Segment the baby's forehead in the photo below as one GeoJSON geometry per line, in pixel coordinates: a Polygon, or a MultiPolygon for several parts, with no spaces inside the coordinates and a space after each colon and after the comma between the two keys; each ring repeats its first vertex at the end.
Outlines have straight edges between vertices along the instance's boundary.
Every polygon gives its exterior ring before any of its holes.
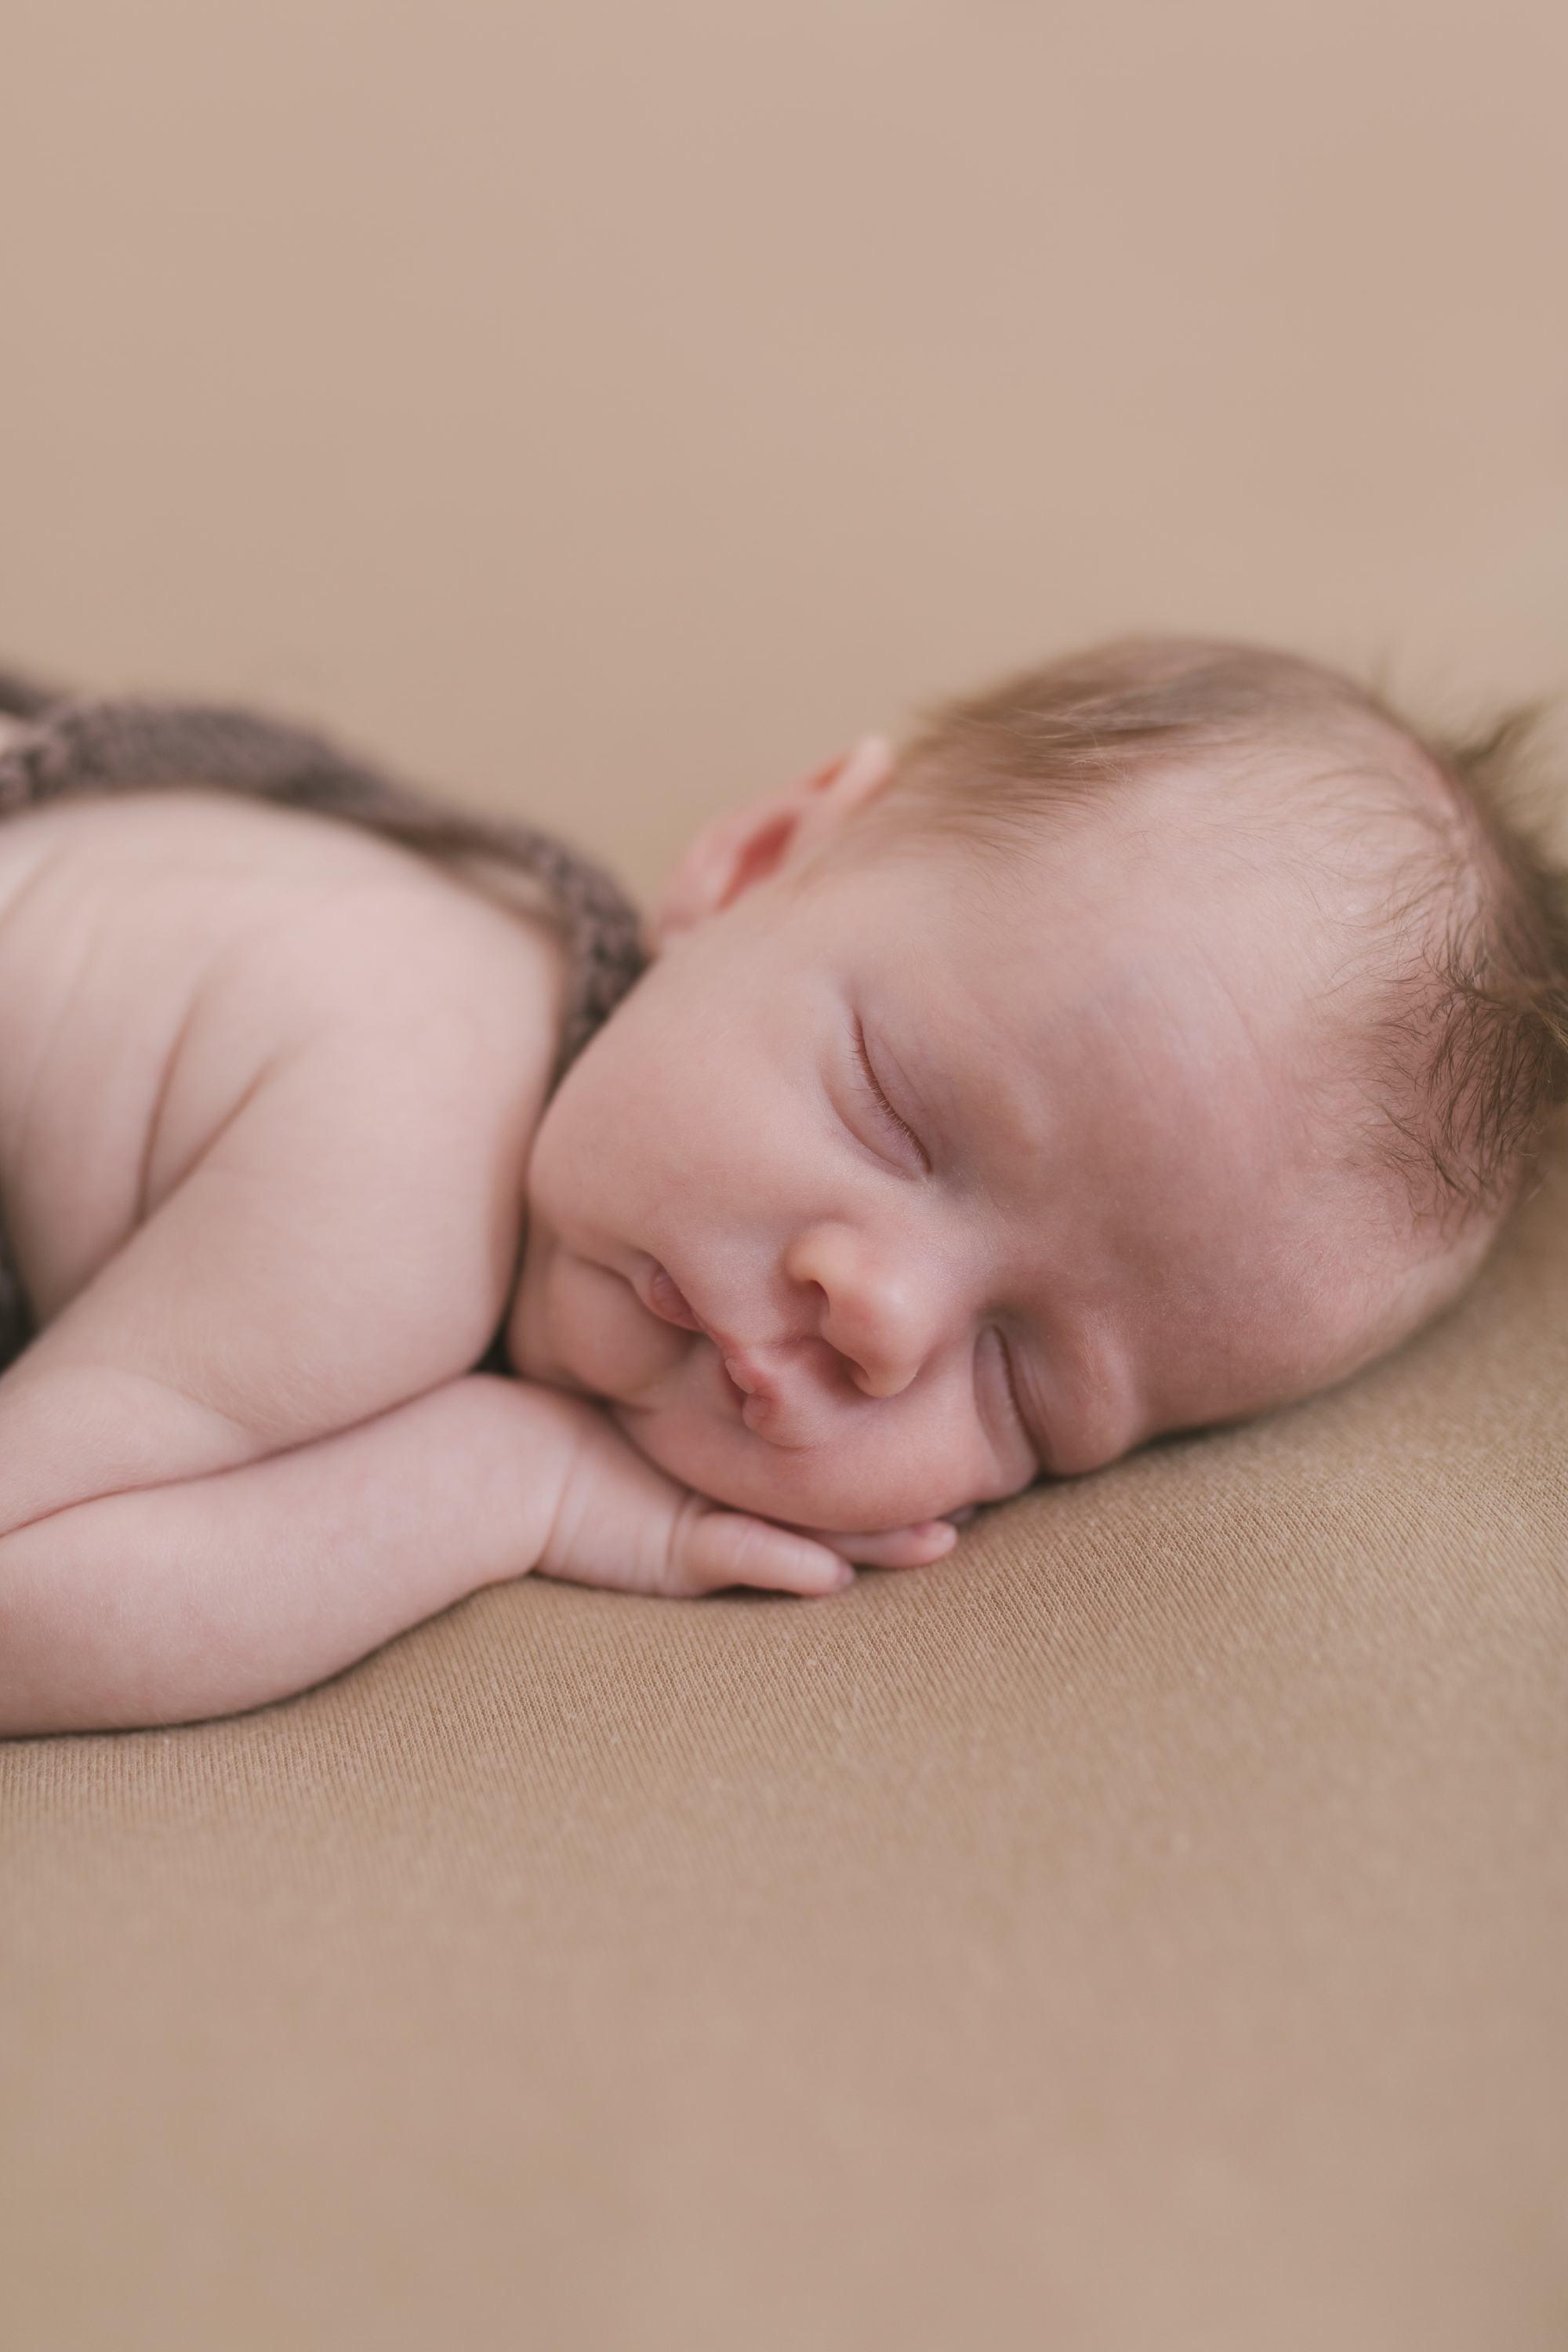
{"type": "Polygon", "coordinates": [[[1417,815],[1404,779],[1343,769],[1331,772],[1297,752],[1263,746],[1255,756],[1165,761],[1089,795],[1066,797],[1026,814],[960,807],[951,821],[933,824],[895,809],[842,865],[844,904],[871,912],[887,902],[889,876],[950,892],[954,907],[984,922],[1023,894],[1036,903],[1046,941],[1052,926],[1081,916],[1100,925],[1108,940],[1137,938],[1135,927],[1170,913],[1169,935],[1197,940],[1229,926],[1248,901],[1299,919],[1254,946],[1299,950],[1309,915],[1321,926],[1337,914],[1364,914],[1398,858],[1413,855],[1429,835],[1437,810],[1417,815]]]}
{"type": "Polygon", "coordinates": [[[895,800],[871,845],[883,856],[920,857],[940,869],[957,898],[984,909],[1011,888],[1034,895],[1048,927],[1078,920],[1097,927],[1107,948],[1139,955],[1154,946],[1286,978],[1333,1020],[1354,1015],[1409,956],[1415,930],[1441,923],[1457,882],[1477,862],[1469,830],[1445,777],[1420,746],[1382,717],[1355,715],[1313,737],[1268,735],[1147,757],[1128,772],[1022,808],[959,799],[935,817],[923,801],[900,813],[895,800]]]}
{"type": "Polygon", "coordinates": [[[1075,820],[1002,857],[964,843],[921,844],[915,853],[850,878],[819,941],[830,961],[847,934],[877,979],[879,1001],[901,1003],[926,1048],[976,1083],[981,1073],[1001,1091],[964,1085],[975,1116],[994,1101],[1002,1117],[1013,1070],[1107,1097],[1130,1129],[1152,1116],[1175,1115],[1183,1098],[1243,1085],[1269,1099],[1309,1049],[1322,986],[1334,968],[1318,900],[1290,873],[1277,888],[1266,859],[1206,851],[1188,827],[1169,828],[1125,812],[1075,820]]]}
{"type": "Polygon", "coordinates": [[[1283,1123],[1292,1154],[1367,1166],[1370,1137],[1380,1129],[1380,1038],[1420,1010],[1432,992],[1423,940],[1442,922],[1453,872],[1452,815],[1430,773],[1374,765],[1370,745],[1353,744],[1310,756],[1294,745],[1201,762],[1167,761],[1111,792],[1051,810],[1028,828],[908,830],[846,877],[849,920],[900,925],[900,896],[886,881],[901,871],[922,899],[943,898],[956,917],[895,939],[895,952],[920,978],[931,1033],[965,1042],[973,1013],[965,978],[1005,968],[1005,985],[982,988],[986,1011],[1029,1056],[1075,1039],[1108,1104],[1128,1126],[1186,1096],[1246,1091],[1260,1120],[1283,1123]],[[1159,1081],[1130,1094],[1125,1045],[1159,1081]]]}

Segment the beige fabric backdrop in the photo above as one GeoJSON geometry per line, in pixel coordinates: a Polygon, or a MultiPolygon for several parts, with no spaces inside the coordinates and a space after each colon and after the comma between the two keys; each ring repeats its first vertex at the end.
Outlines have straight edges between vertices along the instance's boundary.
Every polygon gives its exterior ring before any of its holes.
{"type": "Polygon", "coordinates": [[[261,695],[315,714],[461,791],[556,815],[648,884],[697,815],[817,761],[850,734],[1051,645],[1133,623],[1238,630],[1376,662],[1432,696],[1556,689],[1568,668],[1567,16],[1552,0],[276,0],[252,10],[185,0],[7,0],[0,23],[6,128],[0,141],[0,646],[89,680],[261,695]]]}
{"type": "MultiPolygon", "coordinates": [[[[24,2352],[388,2347],[1121,2352],[1549,2352],[1568,2339],[1568,1192],[1562,1158],[1473,1301],[1397,1361],[1340,1394],[1248,1431],[1172,1446],[984,1520],[950,1567],[805,1608],[735,1599],[683,1610],[528,1585],[481,1596],[315,1695],[230,1726],[10,1746],[0,1760],[0,2343],[24,2352]]],[[[668,7],[286,0],[249,12],[183,0],[9,0],[0,22],[0,646],[68,677],[278,699],[456,789],[565,823],[648,886],[697,816],[1001,662],[1129,622],[1240,629],[1369,660],[1438,702],[1559,688],[1568,646],[1568,148],[1560,125],[1568,20],[1548,5],[1035,5],[1028,0],[677,0],[668,7]]]]}

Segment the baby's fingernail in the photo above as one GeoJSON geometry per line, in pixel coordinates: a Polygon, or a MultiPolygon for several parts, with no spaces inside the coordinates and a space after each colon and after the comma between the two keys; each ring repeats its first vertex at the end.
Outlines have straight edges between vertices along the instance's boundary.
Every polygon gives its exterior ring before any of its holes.
{"type": "Polygon", "coordinates": [[[838,1564],[837,1575],[834,1583],[825,1589],[830,1591],[840,1591],[854,1584],[856,1580],[856,1573],[853,1566],[850,1562],[841,1560],[838,1564]]]}

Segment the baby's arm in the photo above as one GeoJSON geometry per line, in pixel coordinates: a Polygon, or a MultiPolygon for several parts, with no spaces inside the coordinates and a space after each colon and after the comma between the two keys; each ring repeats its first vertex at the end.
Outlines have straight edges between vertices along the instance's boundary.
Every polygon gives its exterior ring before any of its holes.
{"type": "Polygon", "coordinates": [[[255,1706],[312,1684],[471,1591],[531,1569],[641,1591],[688,1595],[740,1582],[806,1593],[834,1591],[851,1572],[824,1544],[710,1505],[673,1485],[634,1453],[597,1408],[536,1385],[474,1375],[449,1381],[359,1426],[255,1462],[181,1482],[100,1496],[16,1529],[0,1540],[0,1731],[14,1733],[185,1720],[255,1706]]]}

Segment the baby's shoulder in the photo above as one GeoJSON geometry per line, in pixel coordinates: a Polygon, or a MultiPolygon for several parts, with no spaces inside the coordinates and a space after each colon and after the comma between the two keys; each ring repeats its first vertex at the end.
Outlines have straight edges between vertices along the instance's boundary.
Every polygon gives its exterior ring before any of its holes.
{"type": "Polygon", "coordinates": [[[319,1183],[324,1163],[363,1170],[434,1126],[451,1133],[452,1153],[510,1164],[536,1122],[555,1058],[563,978],[562,950],[547,925],[500,905],[437,863],[344,823],[212,793],[165,792],[34,810],[0,824],[0,1180],[16,1237],[31,1259],[35,1291],[66,1297],[174,1188],[240,1106],[286,1080],[301,1147],[285,1182],[319,1183]]]}
{"type": "Polygon", "coordinates": [[[348,822],[237,796],[190,789],[63,802],[26,811],[0,823],[0,968],[23,966],[35,991],[68,968],[79,990],[83,962],[100,962],[117,977],[163,975],[174,993],[261,988],[280,1020],[365,1007],[374,986],[398,979],[426,996],[503,975],[513,983],[506,1000],[543,1022],[552,1044],[563,954],[548,922],[487,893],[454,867],[348,822]]]}

